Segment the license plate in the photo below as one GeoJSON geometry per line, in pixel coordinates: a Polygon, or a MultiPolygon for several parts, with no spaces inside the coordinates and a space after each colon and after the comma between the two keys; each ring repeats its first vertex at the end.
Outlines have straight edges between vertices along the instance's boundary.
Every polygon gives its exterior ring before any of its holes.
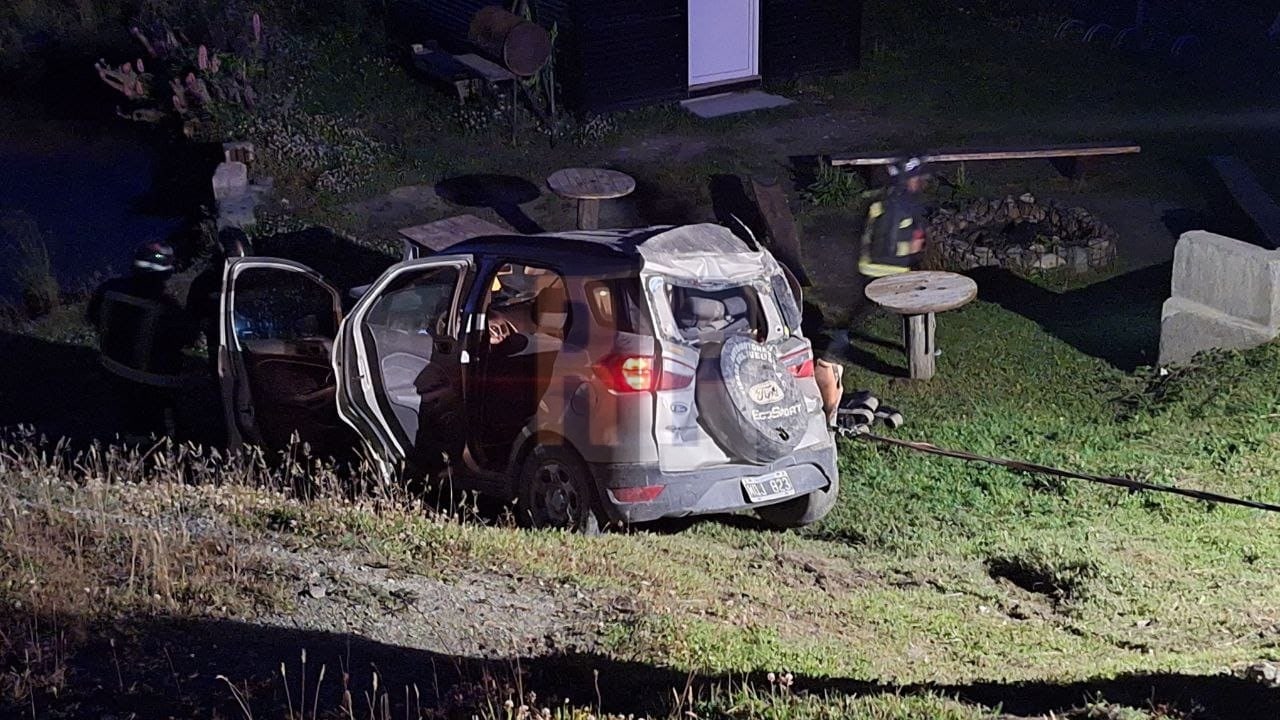
{"type": "Polygon", "coordinates": [[[750,502],[755,503],[763,502],[794,495],[796,491],[788,475],[784,470],[764,476],[749,478],[745,478],[741,481],[744,490],[750,502]]]}

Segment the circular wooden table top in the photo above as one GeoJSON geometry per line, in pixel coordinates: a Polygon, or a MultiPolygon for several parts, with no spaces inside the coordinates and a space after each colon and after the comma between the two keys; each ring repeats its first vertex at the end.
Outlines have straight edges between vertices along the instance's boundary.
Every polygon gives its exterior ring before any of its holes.
{"type": "Polygon", "coordinates": [[[956,273],[937,271],[912,271],[877,279],[866,285],[865,294],[870,300],[892,312],[904,315],[917,315],[947,311],[963,306],[975,298],[978,290],[976,282],[970,278],[956,273]]]}
{"type": "Polygon", "coordinates": [[[568,168],[556,171],[547,178],[547,184],[557,195],[572,199],[609,199],[621,197],[629,194],[635,190],[635,181],[628,174],[612,170],[593,168],[568,168]]]}

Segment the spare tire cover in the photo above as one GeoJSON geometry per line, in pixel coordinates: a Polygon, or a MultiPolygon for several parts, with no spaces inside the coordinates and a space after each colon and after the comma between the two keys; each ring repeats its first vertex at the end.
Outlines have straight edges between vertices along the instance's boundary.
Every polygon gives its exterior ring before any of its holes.
{"type": "Polygon", "coordinates": [[[735,457],[758,464],[771,462],[792,452],[802,439],[809,422],[804,399],[793,376],[782,364],[775,349],[744,336],[728,338],[722,345],[710,344],[704,346],[697,379],[696,398],[700,420],[721,446],[735,457]]]}

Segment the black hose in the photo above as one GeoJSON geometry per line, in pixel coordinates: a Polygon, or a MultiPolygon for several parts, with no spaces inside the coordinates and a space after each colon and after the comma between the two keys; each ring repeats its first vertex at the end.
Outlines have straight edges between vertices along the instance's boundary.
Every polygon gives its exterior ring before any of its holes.
{"type": "Polygon", "coordinates": [[[995,465],[1022,472],[1034,473],[1073,479],[1126,488],[1132,491],[1152,491],[1173,494],[1214,503],[1234,505],[1272,512],[1280,512],[1280,505],[1233,497],[1205,491],[1162,485],[1116,476],[1100,476],[1054,468],[1029,462],[984,456],[962,451],[942,448],[929,443],[889,438],[873,434],[864,428],[842,428],[837,431],[843,437],[854,437],[881,444],[903,448],[927,454],[995,465]]]}

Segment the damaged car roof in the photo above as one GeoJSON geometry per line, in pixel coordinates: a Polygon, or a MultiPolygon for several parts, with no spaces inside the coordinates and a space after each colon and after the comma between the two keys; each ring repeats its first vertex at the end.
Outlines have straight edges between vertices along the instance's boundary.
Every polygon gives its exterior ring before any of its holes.
{"type": "Polygon", "coordinates": [[[638,267],[671,276],[692,279],[730,279],[758,275],[762,267],[770,271],[777,265],[771,256],[752,247],[726,227],[711,222],[679,226],[659,226],[637,229],[556,232],[537,235],[477,237],[451,246],[439,254],[481,253],[553,259],[565,264],[590,262],[593,270],[600,269],[597,264],[602,260],[614,260],[633,269],[638,267]]]}

